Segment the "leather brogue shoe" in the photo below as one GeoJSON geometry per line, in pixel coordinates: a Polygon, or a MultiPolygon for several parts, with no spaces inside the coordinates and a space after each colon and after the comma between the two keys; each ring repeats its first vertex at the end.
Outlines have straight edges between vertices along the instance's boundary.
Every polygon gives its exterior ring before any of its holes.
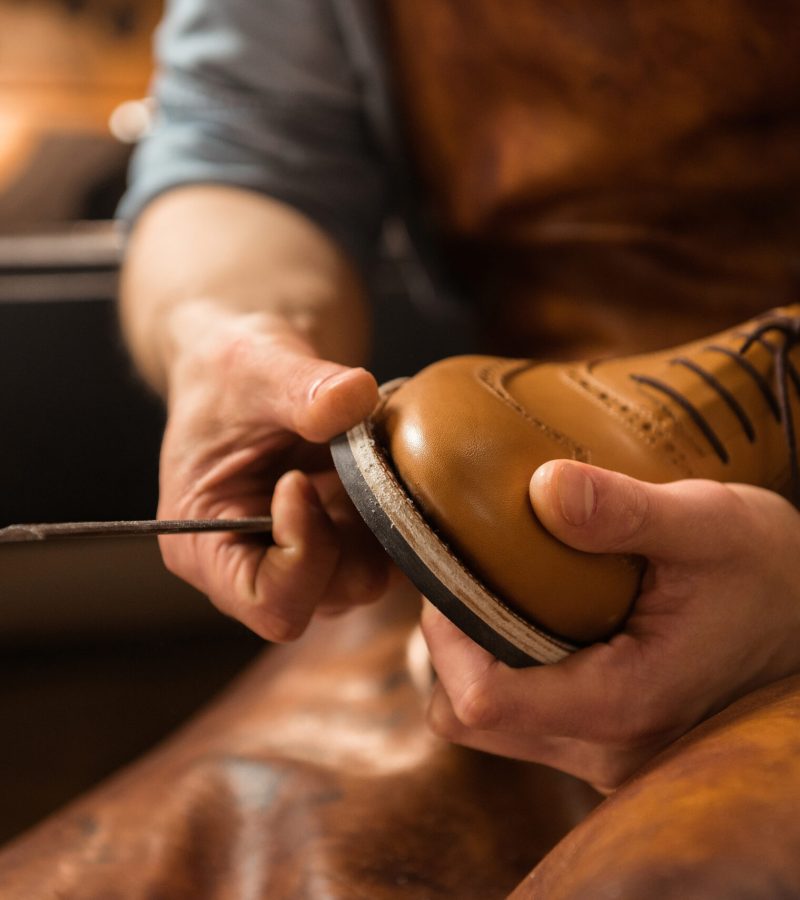
{"type": "Polygon", "coordinates": [[[800,305],[776,310],[729,331],[667,351],[619,359],[562,364],[479,356],[456,357],[433,364],[412,378],[383,386],[380,404],[368,420],[333,442],[334,462],[359,511],[395,560],[426,596],[471,637],[511,666],[556,661],[578,647],[612,636],[624,623],[638,590],[644,561],[629,556],[581,553],[556,540],[539,524],[529,501],[528,486],[533,470],[549,459],[569,457],[656,483],[698,477],[760,485],[788,496],[797,492],[797,448],[793,423],[800,412],[800,305]]]}

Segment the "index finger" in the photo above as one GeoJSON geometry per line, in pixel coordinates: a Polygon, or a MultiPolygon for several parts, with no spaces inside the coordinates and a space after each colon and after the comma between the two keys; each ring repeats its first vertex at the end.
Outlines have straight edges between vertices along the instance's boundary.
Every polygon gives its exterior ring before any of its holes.
{"type": "Polygon", "coordinates": [[[537,736],[567,737],[626,745],[643,737],[647,728],[643,726],[648,696],[629,652],[639,653],[631,645],[635,638],[621,633],[610,644],[596,644],[583,649],[556,663],[515,670],[497,660],[461,632],[430,604],[426,604],[423,614],[423,629],[437,675],[451,702],[456,716],[467,728],[505,733],[524,733],[537,736]]]}

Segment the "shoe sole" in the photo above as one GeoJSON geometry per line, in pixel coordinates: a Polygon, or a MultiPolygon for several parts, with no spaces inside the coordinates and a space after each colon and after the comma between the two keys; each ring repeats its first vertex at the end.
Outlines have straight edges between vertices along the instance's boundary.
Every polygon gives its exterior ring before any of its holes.
{"type": "MultiPolygon", "coordinates": [[[[517,667],[556,662],[578,648],[536,628],[512,610],[482,584],[454,554],[426,520],[396,475],[390,461],[374,435],[372,421],[368,419],[330,442],[333,460],[344,487],[362,517],[394,561],[424,595],[446,616],[472,639],[507,665],[517,667]]],[[[381,386],[381,398],[389,396],[404,380],[400,379],[381,386]]]]}

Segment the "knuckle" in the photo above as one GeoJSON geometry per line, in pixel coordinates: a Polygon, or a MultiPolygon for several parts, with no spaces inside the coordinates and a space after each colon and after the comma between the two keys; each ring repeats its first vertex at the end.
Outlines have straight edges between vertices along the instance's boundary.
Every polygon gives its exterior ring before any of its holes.
{"type": "Polygon", "coordinates": [[[473,681],[454,699],[453,707],[458,720],[466,727],[473,730],[488,730],[496,726],[499,720],[499,706],[496,698],[483,677],[478,677],[473,681]]]}
{"type": "Polygon", "coordinates": [[[738,517],[745,511],[747,507],[730,487],[723,483],[707,479],[698,479],[691,484],[691,492],[688,499],[696,503],[698,508],[702,514],[715,521],[721,519],[720,525],[728,520],[730,516],[738,517]]]}
{"type": "Polygon", "coordinates": [[[607,795],[612,793],[617,789],[632,775],[636,768],[627,758],[614,751],[602,751],[594,762],[587,779],[594,788],[602,794],[607,795]]]}
{"type": "Polygon", "coordinates": [[[626,550],[630,544],[635,542],[646,530],[651,518],[651,499],[647,489],[639,482],[629,479],[624,482],[624,487],[620,494],[618,508],[612,511],[616,522],[616,538],[609,547],[610,551],[620,550],[626,550]]]}
{"type": "Polygon", "coordinates": [[[313,611],[313,605],[296,603],[296,595],[279,584],[267,582],[262,584],[250,583],[240,579],[231,589],[229,585],[217,596],[211,597],[218,607],[226,610],[234,617],[266,640],[277,643],[285,643],[293,641],[302,635],[313,611]]]}
{"type": "Polygon", "coordinates": [[[296,618],[285,615],[279,612],[264,610],[259,617],[259,633],[268,640],[278,643],[287,643],[296,640],[303,634],[307,623],[296,618]]]}

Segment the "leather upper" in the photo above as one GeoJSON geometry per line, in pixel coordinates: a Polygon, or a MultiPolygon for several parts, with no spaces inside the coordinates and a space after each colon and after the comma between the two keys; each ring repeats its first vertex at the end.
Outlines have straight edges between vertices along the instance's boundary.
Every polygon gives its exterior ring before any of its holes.
{"type": "MultiPolygon", "coordinates": [[[[602,639],[621,626],[637,590],[642,565],[629,557],[575,552],[550,536],[536,520],[528,496],[529,477],[540,464],[552,458],[569,458],[620,471],[654,483],[696,476],[757,484],[786,493],[789,485],[789,457],[785,431],[752,369],[774,390],[774,351],[784,337],[768,334],[745,353],[747,369],[736,357],[745,335],[757,322],[670,351],[610,361],[558,364],[475,356],[450,358],[428,367],[393,393],[375,415],[377,430],[404,485],[447,544],[491,590],[530,621],[559,636],[581,643],[602,639]],[[712,437],[661,384],[678,393],[701,418],[712,437]],[[723,395],[727,390],[741,408],[737,414],[723,395]],[[752,425],[752,440],[740,414],[752,425]]],[[[797,391],[788,392],[795,416],[800,416],[797,391]]],[[[800,305],[782,312],[800,317],[800,305]]]]}

